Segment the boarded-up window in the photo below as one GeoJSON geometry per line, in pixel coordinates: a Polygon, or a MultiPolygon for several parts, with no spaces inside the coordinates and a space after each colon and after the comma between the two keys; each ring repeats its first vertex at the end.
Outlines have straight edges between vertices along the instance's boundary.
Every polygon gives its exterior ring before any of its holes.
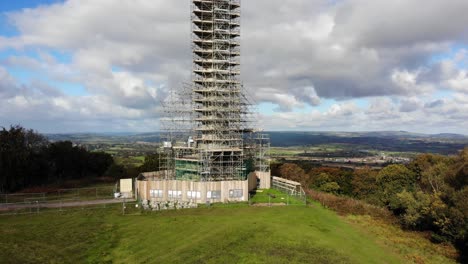
{"type": "Polygon", "coordinates": [[[187,191],[187,198],[190,199],[200,199],[201,197],[201,192],[197,191],[187,191]]]}
{"type": "Polygon", "coordinates": [[[218,191],[208,191],[207,194],[207,198],[210,199],[221,199],[221,191],[217,190],[218,191]]]}
{"type": "Polygon", "coordinates": [[[230,190],[229,191],[229,198],[239,198],[243,197],[243,190],[241,189],[232,189],[230,190]]]}
{"type": "Polygon", "coordinates": [[[168,198],[182,198],[182,191],[169,190],[168,193],[168,198]]]}
{"type": "Polygon", "coordinates": [[[121,179],[120,182],[120,192],[125,193],[132,192],[133,188],[132,187],[132,179],[121,179]]]}
{"type": "Polygon", "coordinates": [[[157,190],[151,189],[150,192],[150,197],[155,198],[162,198],[163,196],[163,190],[157,190]]]}

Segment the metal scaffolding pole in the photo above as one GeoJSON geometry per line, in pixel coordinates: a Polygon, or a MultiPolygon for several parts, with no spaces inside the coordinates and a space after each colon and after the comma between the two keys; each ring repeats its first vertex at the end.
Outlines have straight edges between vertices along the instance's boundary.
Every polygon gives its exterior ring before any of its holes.
{"type": "Polygon", "coordinates": [[[249,172],[258,169],[262,171],[269,170],[269,165],[266,157],[269,147],[268,137],[259,136],[249,127],[252,123],[252,116],[251,105],[246,92],[240,80],[240,0],[192,0],[192,48],[193,58],[192,81],[190,85],[186,85],[177,91],[172,91],[168,101],[164,105],[167,115],[163,119],[163,128],[165,132],[161,137],[165,154],[164,169],[167,173],[165,178],[207,181],[234,180],[244,180],[249,172]],[[246,138],[253,134],[254,144],[246,138]]]}

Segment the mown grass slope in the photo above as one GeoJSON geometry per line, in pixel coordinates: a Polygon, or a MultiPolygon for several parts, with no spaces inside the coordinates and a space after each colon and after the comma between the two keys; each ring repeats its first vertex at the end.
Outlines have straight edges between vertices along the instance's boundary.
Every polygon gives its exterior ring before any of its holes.
{"type": "Polygon", "coordinates": [[[403,256],[395,255],[386,247],[380,246],[372,236],[348,224],[333,212],[314,204],[313,206],[263,207],[249,207],[243,204],[232,208],[222,207],[191,209],[158,213],[146,213],[122,216],[118,207],[113,207],[101,210],[85,210],[60,213],[46,213],[34,215],[0,217],[0,263],[398,263],[405,262],[403,256]]]}

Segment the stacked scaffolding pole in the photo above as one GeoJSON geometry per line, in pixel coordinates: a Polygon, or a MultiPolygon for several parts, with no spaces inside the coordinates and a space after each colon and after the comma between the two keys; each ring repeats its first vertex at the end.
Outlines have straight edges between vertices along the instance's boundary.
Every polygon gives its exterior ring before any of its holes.
{"type": "Polygon", "coordinates": [[[249,141],[244,142],[248,136],[253,134],[254,130],[250,128],[253,122],[251,109],[252,105],[240,80],[240,0],[192,0],[192,48],[193,58],[192,83],[177,91],[173,91],[164,107],[167,114],[164,118],[163,125],[164,133],[161,137],[163,142],[162,147],[165,157],[163,170],[167,172],[164,178],[205,181],[238,180],[244,180],[248,173],[256,168],[267,170],[264,156],[267,152],[265,148],[267,144],[258,136],[251,137],[261,144],[253,144],[249,141]]]}

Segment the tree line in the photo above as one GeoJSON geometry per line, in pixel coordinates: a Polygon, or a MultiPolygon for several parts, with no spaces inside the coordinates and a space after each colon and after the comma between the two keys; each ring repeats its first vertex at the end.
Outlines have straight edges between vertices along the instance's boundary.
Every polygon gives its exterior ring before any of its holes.
{"type": "Polygon", "coordinates": [[[140,173],[145,172],[160,171],[163,164],[166,160],[162,153],[151,153],[146,155],[143,164],[137,166],[113,163],[108,169],[105,173],[105,176],[109,176],[116,179],[125,178],[133,178],[137,177],[140,173]]]}
{"type": "Polygon", "coordinates": [[[353,170],[347,169],[320,167],[309,167],[305,164],[296,164],[292,163],[278,164],[271,169],[273,173],[289,179],[301,182],[305,187],[337,195],[347,196],[366,201],[371,204],[386,208],[397,217],[404,228],[421,231],[431,231],[432,242],[451,242],[458,248],[461,254],[461,261],[468,261],[468,147],[455,156],[445,156],[430,154],[424,154],[417,156],[409,165],[391,165],[379,170],[366,167],[353,170]]]}
{"type": "Polygon", "coordinates": [[[68,180],[80,179],[88,177],[95,177],[102,176],[114,162],[112,156],[106,153],[100,152],[89,152],[83,148],[73,145],[71,141],[49,142],[46,137],[32,130],[26,129],[20,126],[11,126],[8,130],[4,127],[0,132],[0,193],[5,193],[17,191],[28,187],[37,186],[54,183],[59,183],[68,180]]]}
{"type": "Polygon", "coordinates": [[[27,188],[48,185],[60,185],[65,182],[72,180],[91,180],[101,176],[105,176],[113,179],[128,178],[133,178],[137,177],[139,173],[143,172],[160,170],[161,162],[165,160],[159,153],[151,154],[146,155],[144,162],[141,166],[135,167],[116,163],[110,154],[103,152],[88,151],[83,147],[75,145],[69,141],[50,142],[46,137],[32,130],[17,125],[12,126],[8,129],[4,128],[0,129],[0,193],[9,193],[18,191],[27,188]]]}

